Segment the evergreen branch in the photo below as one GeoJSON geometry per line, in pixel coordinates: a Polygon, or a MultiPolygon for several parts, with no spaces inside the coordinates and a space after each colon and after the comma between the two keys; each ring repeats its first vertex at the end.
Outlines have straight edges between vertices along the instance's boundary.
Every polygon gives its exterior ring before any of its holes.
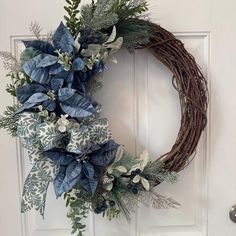
{"type": "Polygon", "coordinates": [[[142,14],[148,11],[148,4],[146,0],[116,0],[116,1],[113,5],[112,10],[114,13],[115,11],[119,18],[120,23],[122,21],[124,21],[129,18],[136,18],[140,16],[142,14]]]}
{"type": "Polygon", "coordinates": [[[18,119],[19,119],[18,115],[14,115],[14,114],[18,108],[19,107],[15,105],[13,106],[7,106],[3,116],[0,115],[0,128],[2,128],[6,130],[11,136],[15,137],[17,134],[17,127],[18,119]]]}
{"type": "Polygon", "coordinates": [[[119,37],[123,37],[124,39],[123,45],[125,47],[133,49],[133,48],[138,47],[142,45],[146,45],[149,42],[153,32],[148,21],[136,18],[130,18],[124,21],[119,21],[116,27],[117,29],[117,36],[119,37]]]}
{"type": "Polygon", "coordinates": [[[79,9],[78,9],[81,2],[81,0],[66,0],[66,1],[68,4],[69,5],[64,7],[64,8],[68,15],[69,16],[64,16],[65,21],[66,19],[66,24],[70,31],[73,36],[76,36],[78,32],[80,25],[81,25],[80,20],[77,16],[79,13],[80,12],[79,9]]]}
{"type": "Polygon", "coordinates": [[[149,182],[151,182],[154,187],[158,181],[160,183],[163,182],[176,183],[178,179],[178,173],[171,171],[171,172],[168,170],[164,168],[164,163],[159,161],[154,161],[156,162],[151,162],[144,168],[143,175],[144,175],[148,176],[149,180],[149,182]]]}
{"type": "Polygon", "coordinates": [[[98,80],[99,78],[97,75],[96,77],[90,80],[85,84],[86,88],[86,92],[89,97],[90,95],[90,97],[102,88],[103,86],[102,82],[98,80]]]}
{"type": "Polygon", "coordinates": [[[92,4],[88,4],[82,7],[81,12],[81,20],[83,27],[89,28],[90,29],[94,32],[96,32],[107,29],[114,25],[118,22],[118,16],[112,9],[114,2],[114,0],[98,0],[96,3],[92,2],[92,4]]]}

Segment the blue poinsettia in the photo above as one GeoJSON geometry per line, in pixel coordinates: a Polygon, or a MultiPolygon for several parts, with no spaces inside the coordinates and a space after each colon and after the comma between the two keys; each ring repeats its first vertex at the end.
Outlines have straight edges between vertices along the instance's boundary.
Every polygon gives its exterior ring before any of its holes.
{"type": "Polygon", "coordinates": [[[47,85],[43,85],[36,83],[28,84],[22,87],[17,88],[16,92],[17,100],[23,105],[18,109],[17,113],[24,111],[24,110],[32,108],[40,104],[49,111],[54,111],[57,107],[58,104],[63,111],[70,116],[76,118],[81,118],[90,116],[95,113],[95,109],[91,102],[86,98],[77,93],[75,89],[64,87],[66,88],[62,88],[63,82],[64,84],[64,79],[55,77],[49,82],[51,83],[47,85]]]}
{"type": "Polygon", "coordinates": [[[107,166],[111,164],[114,160],[116,155],[117,149],[120,146],[112,140],[110,140],[105,144],[101,146],[97,145],[93,145],[88,148],[84,153],[80,155],[73,153],[66,152],[65,150],[61,150],[57,149],[46,151],[45,155],[61,167],[58,174],[54,181],[54,189],[57,197],[61,196],[64,192],[68,192],[78,183],[86,190],[91,194],[94,194],[96,190],[98,185],[98,181],[99,169],[107,166]]]}
{"type": "Polygon", "coordinates": [[[37,105],[41,105],[49,111],[54,111],[57,107],[57,103],[63,111],[72,117],[79,118],[90,116],[95,113],[95,109],[89,99],[85,98],[85,89],[84,82],[88,80],[97,73],[103,71],[105,67],[101,61],[95,62],[91,70],[85,68],[84,62],[74,47],[75,42],[69,30],[61,23],[52,38],[52,43],[39,40],[29,41],[24,42],[26,48],[31,48],[40,53],[23,64],[23,69],[33,82],[22,87],[17,88],[16,94],[18,99],[22,106],[17,112],[21,112],[27,109],[31,109],[37,105]]]}
{"type": "MultiPolygon", "coordinates": [[[[75,48],[74,46],[75,42],[70,32],[65,25],[61,23],[52,38],[52,43],[46,42],[41,40],[25,41],[24,42],[26,48],[32,48],[40,54],[33,58],[32,58],[23,65],[23,70],[32,80],[41,84],[46,84],[50,83],[51,77],[61,72],[70,71],[70,81],[68,81],[68,86],[71,86],[73,79],[73,73],[77,71],[81,71],[86,68],[83,60],[80,56],[75,54],[75,48]]],[[[67,73],[62,73],[61,76],[67,76],[67,73]]]]}

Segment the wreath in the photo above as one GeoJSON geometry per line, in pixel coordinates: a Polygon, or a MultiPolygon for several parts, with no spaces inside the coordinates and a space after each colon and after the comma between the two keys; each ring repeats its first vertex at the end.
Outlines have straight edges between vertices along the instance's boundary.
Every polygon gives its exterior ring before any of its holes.
{"type": "Polygon", "coordinates": [[[28,152],[29,160],[33,166],[25,181],[23,192],[21,210],[25,212],[35,208],[43,217],[45,206],[46,195],[49,183],[53,182],[55,193],[57,198],[63,195],[69,208],[68,216],[72,223],[72,233],[83,235],[85,228],[83,221],[90,210],[98,214],[102,214],[110,219],[118,217],[121,213],[129,220],[138,203],[150,201],[154,207],[159,208],[175,207],[179,205],[176,201],[169,197],[162,196],[155,191],[155,187],[161,183],[167,181],[174,183],[177,179],[177,173],[185,168],[191,161],[202,133],[207,123],[207,83],[193,56],[189,54],[180,40],[176,39],[174,35],[156,24],[149,21],[145,14],[149,8],[146,0],[98,0],[83,6],[79,11],[80,0],[66,0],[67,4],[64,8],[68,14],[64,17],[66,24],[61,23],[54,34],[50,34],[46,37],[41,36],[41,27],[36,23],[31,23],[30,29],[37,39],[30,41],[23,41],[25,48],[18,61],[11,53],[5,52],[0,53],[12,83],[8,85],[6,91],[17,98],[17,105],[7,107],[5,113],[0,120],[0,127],[5,129],[13,136],[20,137],[28,152]],[[146,48],[160,61],[170,69],[173,74],[173,85],[179,94],[182,116],[180,129],[175,143],[170,151],[153,161],[149,161],[149,153],[145,150],[137,157],[127,152],[123,146],[115,142],[109,129],[107,119],[100,116],[101,106],[94,100],[92,95],[101,87],[101,83],[98,79],[98,75],[107,69],[105,62],[109,60],[118,63],[113,56],[122,46],[131,51],[146,48]]]}

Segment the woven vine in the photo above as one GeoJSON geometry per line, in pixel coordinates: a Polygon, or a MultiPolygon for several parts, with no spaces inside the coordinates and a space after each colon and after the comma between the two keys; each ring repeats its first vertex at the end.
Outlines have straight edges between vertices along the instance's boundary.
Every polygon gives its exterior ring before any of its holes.
{"type": "Polygon", "coordinates": [[[179,95],[181,110],[181,124],[176,141],[170,151],[158,158],[158,160],[162,159],[165,163],[165,168],[169,170],[178,172],[184,169],[192,160],[192,156],[195,152],[202,133],[207,123],[207,114],[208,98],[207,83],[205,78],[194,57],[185,49],[184,44],[171,33],[157,24],[151,23],[151,26],[154,32],[149,44],[142,46],[146,48],[173,73],[173,85],[179,95]]]}

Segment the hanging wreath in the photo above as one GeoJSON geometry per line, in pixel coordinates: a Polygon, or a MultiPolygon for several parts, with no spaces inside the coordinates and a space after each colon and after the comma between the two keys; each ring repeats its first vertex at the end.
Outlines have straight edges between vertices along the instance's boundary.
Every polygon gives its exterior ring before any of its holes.
{"type": "Polygon", "coordinates": [[[53,182],[56,197],[64,196],[67,205],[70,209],[68,215],[72,223],[73,232],[83,236],[85,226],[81,221],[90,210],[98,214],[102,213],[110,219],[117,217],[121,213],[130,221],[130,214],[139,202],[151,200],[153,206],[157,208],[177,207],[178,203],[171,198],[160,195],[155,192],[155,187],[164,181],[175,182],[177,177],[177,173],[185,168],[191,160],[207,121],[207,86],[206,81],[193,56],[189,54],[180,40],[176,39],[174,35],[161,27],[145,19],[144,14],[149,9],[146,0],[98,0],[84,6],[79,10],[80,0],[65,0],[69,4],[64,7],[68,14],[65,18],[66,24],[61,23],[54,34],[45,38],[40,35],[41,27],[36,23],[32,23],[30,27],[37,39],[32,41],[23,41],[26,49],[21,53],[19,61],[10,53],[1,52],[5,68],[9,70],[8,76],[13,82],[7,86],[7,92],[17,97],[18,105],[7,107],[5,114],[0,120],[0,127],[5,129],[13,136],[20,137],[28,153],[29,159],[33,166],[25,182],[22,198],[22,213],[35,208],[43,216],[47,190],[49,183],[53,182]],[[105,61],[110,60],[117,62],[113,56],[122,46],[132,51],[138,49],[146,48],[159,60],[170,69],[173,74],[173,85],[179,94],[182,116],[180,129],[176,141],[171,150],[154,161],[150,161],[148,151],[143,151],[138,158],[128,153],[122,145],[116,143],[112,136],[108,126],[108,119],[100,117],[101,105],[92,99],[92,94],[100,87],[101,82],[97,80],[97,75],[106,69],[105,61]]]}

